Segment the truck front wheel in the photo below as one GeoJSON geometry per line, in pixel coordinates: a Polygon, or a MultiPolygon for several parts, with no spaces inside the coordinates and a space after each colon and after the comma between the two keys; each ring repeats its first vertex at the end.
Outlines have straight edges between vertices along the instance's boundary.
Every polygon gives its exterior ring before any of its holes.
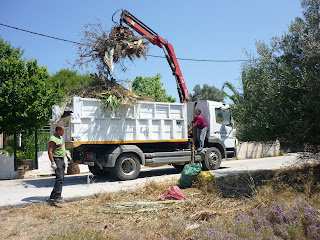
{"type": "Polygon", "coordinates": [[[141,168],[139,160],[136,154],[130,153],[123,153],[118,157],[114,168],[113,169],[113,173],[116,178],[120,180],[131,180],[137,178],[140,172],[140,168],[141,168]]]}
{"type": "Polygon", "coordinates": [[[205,170],[215,170],[219,168],[221,164],[222,158],[221,154],[219,150],[220,149],[214,148],[216,147],[212,147],[207,151],[206,151],[204,159],[202,162],[202,169],[205,170]]]}

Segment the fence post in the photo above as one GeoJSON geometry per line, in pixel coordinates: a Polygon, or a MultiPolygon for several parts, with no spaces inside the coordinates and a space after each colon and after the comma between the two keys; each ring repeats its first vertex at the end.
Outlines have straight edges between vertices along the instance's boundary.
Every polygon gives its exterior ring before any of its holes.
{"type": "Polygon", "coordinates": [[[14,171],[17,171],[17,135],[15,131],[14,136],[14,171]]]}
{"type": "Polygon", "coordinates": [[[35,133],[35,169],[38,169],[38,154],[37,156],[38,150],[38,131],[36,128],[35,133]]]}

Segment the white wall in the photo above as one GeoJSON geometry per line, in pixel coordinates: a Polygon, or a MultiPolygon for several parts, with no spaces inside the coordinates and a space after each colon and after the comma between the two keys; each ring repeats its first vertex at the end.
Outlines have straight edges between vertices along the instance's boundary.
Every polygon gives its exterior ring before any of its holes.
{"type": "Polygon", "coordinates": [[[268,144],[264,143],[254,142],[240,142],[237,146],[237,158],[240,159],[245,159],[256,158],[267,157],[278,156],[280,152],[280,144],[277,140],[276,142],[268,144]]]}
{"type": "Polygon", "coordinates": [[[13,179],[17,177],[18,176],[18,172],[14,171],[14,158],[12,154],[12,156],[5,154],[0,154],[0,179],[13,179]]]}
{"type": "Polygon", "coordinates": [[[0,148],[3,148],[3,133],[0,133],[0,148]]]}

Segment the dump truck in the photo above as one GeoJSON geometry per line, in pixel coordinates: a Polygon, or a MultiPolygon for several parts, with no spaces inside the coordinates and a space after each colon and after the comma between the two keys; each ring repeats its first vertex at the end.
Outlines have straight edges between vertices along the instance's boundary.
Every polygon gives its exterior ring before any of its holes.
{"type": "Polygon", "coordinates": [[[163,49],[169,65],[176,80],[180,103],[154,102],[138,102],[120,107],[115,111],[102,108],[101,99],[73,97],[72,105],[63,110],[57,106],[53,106],[53,113],[51,121],[52,131],[57,124],[62,124],[65,128],[64,138],[67,148],[71,149],[74,161],[88,165],[91,172],[97,175],[103,175],[111,173],[119,180],[137,179],[142,166],[158,166],[170,164],[181,170],[185,164],[192,162],[200,162],[203,170],[213,170],[220,167],[222,159],[235,156],[237,141],[232,116],[228,105],[220,102],[210,101],[197,101],[196,103],[188,102],[189,93],[172,46],[169,42],[165,40],[126,10],[122,10],[119,26],[113,28],[110,34],[110,39],[121,39],[125,27],[124,23],[147,39],[153,44],[163,49]],[[195,105],[200,109],[208,128],[204,148],[200,151],[194,152],[194,143],[197,144],[196,134],[189,135],[188,130],[194,118],[194,111],[195,105]]]}
{"type": "MultiPolygon", "coordinates": [[[[134,179],[138,177],[142,165],[153,167],[170,164],[181,170],[184,165],[192,161],[192,145],[188,133],[188,129],[193,120],[194,103],[141,102],[131,105],[123,106],[114,112],[110,109],[101,108],[101,99],[73,97],[72,105],[64,111],[61,119],[57,120],[62,113],[59,106],[54,106],[51,124],[52,130],[58,124],[63,125],[65,129],[64,138],[67,148],[72,149],[72,155],[75,162],[88,165],[91,172],[96,175],[105,175],[111,173],[119,180],[125,180],[134,179]]],[[[197,107],[202,110],[202,115],[208,126],[208,131],[204,147],[201,151],[194,153],[194,161],[201,163],[204,170],[214,170],[220,167],[222,159],[235,156],[237,140],[235,136],[235,130],[233,126],[233,119],[227,104],[213,101],[197,101],[197,107]]]]}

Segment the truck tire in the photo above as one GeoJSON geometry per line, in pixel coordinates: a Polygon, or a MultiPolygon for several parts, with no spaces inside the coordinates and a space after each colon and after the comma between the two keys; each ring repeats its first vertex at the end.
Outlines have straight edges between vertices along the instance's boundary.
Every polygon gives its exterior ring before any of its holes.
{"type": "Polygon", "coordinates": [[[112,170],[115,177],[120,180],[131,180],[137,178],[140,172],[141,165],[137,155],[133,153],[123,153],[117,158],[115,166],[112,170]]]}
{"type": "Polygon", "coordinates": [[[89,166],[89,168],[90,172],[94,175],[101,176],[106,176],[108,175],[108,171],[106,170],[101,169],[98,165],[95,164],[94,166],[89,166]]]}
{"type": "Polygon", "coordinates": [[[202,169],[205,170],[215,170],[219,168],[221,164],[222,158],[221,152],[217,148],[213,147],[210,148],[210,149],[206,151],[204,159],[202,162],[202,169]]]}

